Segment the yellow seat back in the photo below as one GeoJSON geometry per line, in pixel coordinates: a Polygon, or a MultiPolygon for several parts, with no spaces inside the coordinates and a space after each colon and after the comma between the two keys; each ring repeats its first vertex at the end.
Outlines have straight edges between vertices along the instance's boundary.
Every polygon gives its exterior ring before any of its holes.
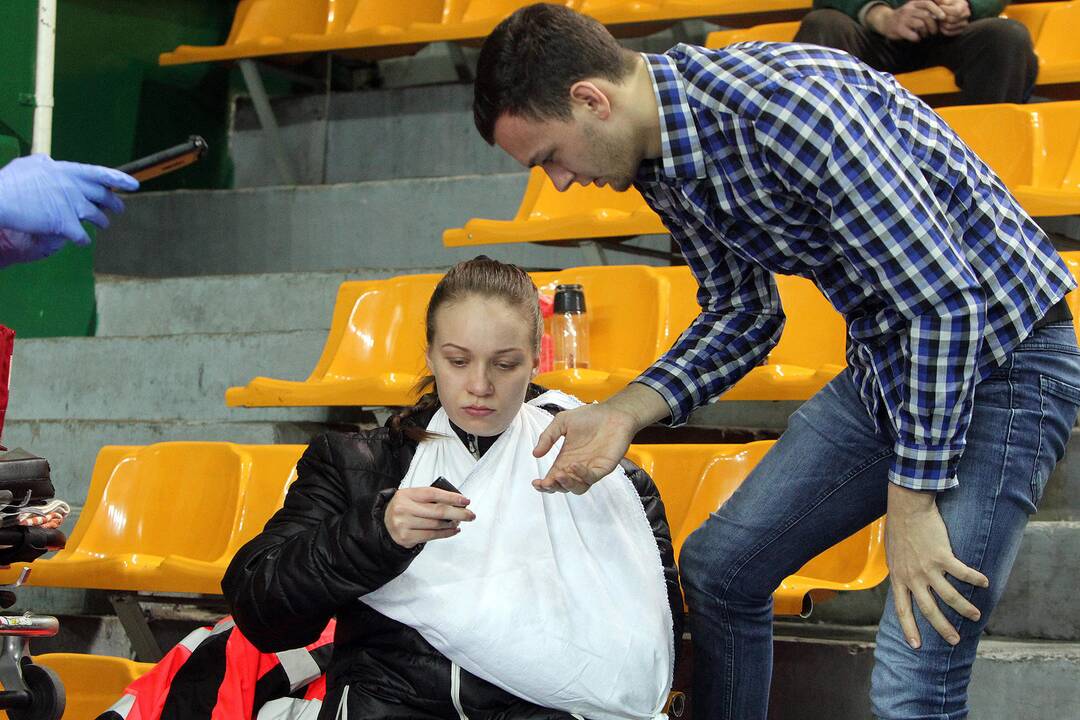
{"type": "Polygon", "coordinates": [[[441,275],[404,276],[380,281],[364,281],[344,283],[340,289],[330,336],[322,358],[311,379],[338,381],[347,380],[360,376],[393,373],[422,374],[424,370],[424,317],[428,300],[441,275]]]}
{"type": "Polygon", "coordinates": [[[205,561],[215,560],[226,551],[239,507],[241,490],[250,471],[250,458],[232,444],[169,442],[143,447],[107,447],[102,450],[95,465],[90,494],[67,551],[84,557],[147,556],[158,558],[174,554],[205,561]]]}
{"type": "Polygon", "coordinates": [[[825,298],[812,281],[802,277],[775,275],[775,279],[787,321],[779,342],[769,355],[768,363],[772,365],[783,365],[788,364],[813,369],[831,365],[846,366],[847,327],[844,319],[825,298]]]}
{"type": "MultiPolygon", "coordinates": [[[[665,504],[677,559],[686,539],[726,502],[773,445],[773,441],[760,441],[741,445],[634,445],[628,456],[650,472],[656,482],[665,504]]],[[[884,556],[884,520],[879,519],[808,561],[795,573],[785,579],[774,594],[774,614],[797,615],[809,608],[809,597],[823,598],[838,590],[869,589],[882,581],[887,573],[884,556]]]]}
{"type": "Polygon", "coordinates": [[[406,2],[391,2],[387,0],[352,0],[344,4],[337,0],[337,5],[343,5],[341,14],[345,22],[340,30],[332,27],[331,32],[353,33],[381,27],[388,27],[404,29],[416,22],[439,22],[442,18],[444,4],[443,0],[410,0],[406,2]]]}
{"type": "Polygon", "coordinates": [[[262,531],[266,523],[283,504],[289,487],[296,479],[296,464],[305,450],[305,445],[274,445],[256,446],[244,446],[253,459],[253,468],[249,482],[244,490],[241,507],[233,533],[231,544],[235,551],[262,531]]]}
{"type": "MultiPolygon", "coordinates": [[[[66,653],[50,653],[33,657],[34,662],[55,671],[60,677],[65,687],[67,703],[63,718],[67,720],[93,720],[123,696],[126,686],[154,668],[152,663],[141,663],[119,657],[66,653]]],[[[8,716],[0,713],[3,718],[8,716]]]]}
{"type": "Polygon", "coordinates": [[[659,342],[658,333],[664,321],[665,301],[661,296],[661,283],[652,269],[642,266],[601,266],[576,268],[555,272],[539,272],[530,274],[542,293],[553,295],[557,284],[582,284],[585,298],[590,340],[590,367],[608,370],[623,368],[643,369],[655,359],[659,342]]]}
{"type": "Polygon", "coordinates": [[[316,0],[298,3],[293,0],[240,0],[233,21],[226,45],[237,45],[265,43],[270,38],[284,39],[295,33],[323,34],[327,29],[331,10],[335,4],[332,0],[316,0]]]}
{"type": "Polygon", "coordinates": [[[1037,116],[1013,105],[998,105],[940,108],[939,114],[977,155],[988,164],[1009,188],[1031,185],[1035,180],[1036,152],[1035,143],[1037,133],[1033,124],[1037,116]]]}
{"type": "Polygon", "coordinates": [[[677,556],[686,538],[726,501],[749,474],[772,445],[772,441],[762,441],[741,445],[692,445],[678,446],[693,459],[689,464],[698,468],[699,474],[692,484],[696,487],[680,524],[680,530],[673,538],[677,556]]]}
{"type": "MultiPolygon", "coordinates": [[[[769,356],[768,363],[772,365],[787,364],[814,369],[829,365],[844,365],[847,334],[845,321],[810,280],[795,276],[774,275],[787,321],[781,338],[769,356]]],[[[700,312],[697,296],[698,284],[687,267],[674,267],[659,269],[671,285],[670,337],[672,344],[700,312]]]]}

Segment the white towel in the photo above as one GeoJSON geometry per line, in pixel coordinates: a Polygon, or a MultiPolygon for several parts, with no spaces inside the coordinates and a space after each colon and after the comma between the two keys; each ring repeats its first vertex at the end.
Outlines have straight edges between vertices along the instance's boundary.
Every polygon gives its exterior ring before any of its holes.
{"type": "Polygon", "coordinates": [[[530,453],[552,416],[534,405],[551,403],[567,409],[582,403],[562,393],[550,392],[523,406],[509,427],[478,462],[454,434],[444,409],[436,412],[426,429],[446,436],[422,442],[400,487],[426,486],[442,475],[469,497],[477,520],[461,524],[462,532],[455,537],[429,542],[403,574],[361,599],[379,612],[414,628],[440,652],[470,672],[532,703],[597,720],[660,718],[673,680],[673,628],[660,555],[638,495],[621,467],[603,479],[584,495],[538,493],[531,480],[544,476],[557,455],[561,441],[541,460],[530,453]]]}

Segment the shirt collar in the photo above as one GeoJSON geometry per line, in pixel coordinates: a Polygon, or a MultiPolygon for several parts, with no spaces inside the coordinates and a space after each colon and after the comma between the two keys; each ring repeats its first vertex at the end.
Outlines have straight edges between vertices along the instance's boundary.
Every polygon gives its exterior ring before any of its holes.
{"type": "MultiPolygon", "coordinates": [[[[703,153],[696,123],[687,98],[682,77],[674,60],[667,55],[642,53],[651,73],[652,84],[658,107],[661,135],[661,165],[663,174],[672,178],[701,179],[707,176],[703,153]]],[[[642,166],[643,175],[651,175],[650,170],[654,163],[644,162],[642,166]]]]}

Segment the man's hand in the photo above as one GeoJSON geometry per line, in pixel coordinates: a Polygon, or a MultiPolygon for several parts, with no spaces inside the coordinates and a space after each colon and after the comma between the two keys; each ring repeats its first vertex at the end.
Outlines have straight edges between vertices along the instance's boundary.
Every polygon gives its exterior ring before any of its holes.
{"type": "Polygon", "coordinates": [[[399,488],[385,508],[384,523],[393,541],[404,548],[412,548],[419,544],[434,540],[452,537],[460,532],[459,523],[475,520],[475,513],[465,508],[471,501],[459,494],[431,487],[399,488]]]}
{"type": "Polygon", "coordinates": [[[912,596],[928,621],[947,642],[955,646],[959,641],[959,634],[942,613],[936,599],[942,599],[959,614],[973,621],[978,621],[981,615],[979,610],[961,595],[945,576],[950,575],[960,581],[985,588],[989,586],[989,581],[983,574],[967,566],[954,556],[944,522],[937,507],[935,493],[914,491],[890,483],[888,490],[886,529],[886,551],[896,611],[904,634],[910,646],[917,650],[921,645],[921,639],[912,609],[912,596]]]}
{"type": "Polygon", "coordinates": [[[960,34],[969,23],[971,15],[971,9],[968,0],[934,0],[945,13],[945,19],[939,23],[939,31],[943,36],[954,37],[960,34]]]}
{"type": "Polygon", "coordinates": [[[870,28],[889,39],[916,42],[939,32],[939,23],[946,20],[946,12],[933,0],[911,0],[898,8],[894,9],[886,5],[877,5],[869,10],[865,19],[870,28]]]}
{"type": "Polygon", "coordinates": [[[103,211],[122,212],[123,204],[112,190],[134,191],[139,185],[138,181],[123,172],[99,166],[54,161],[47,156],[38,154],[17,159],[0,169],[0,228],[33,236],[64,238],[80,245],[87,245],[91,240],[80,222],[87,221],[101,228],[108,227],[109,221],[103,211]]]}
{"type": "Polygon", "coordinates": [[[659,394],[644,385],[632,383],[627,388],[603,403],[583,406],[558,413],[541,436],[533,452],[535,457],[544,457],[560,437],[566,437],[554,463],[544,478],[535,480],[533,484],[536,489],[545,492],[570,492],[583,495],[594,484],[614,470],[625,454],[636,432],[643,427],[669,415],[667,404],[659,394]]]}

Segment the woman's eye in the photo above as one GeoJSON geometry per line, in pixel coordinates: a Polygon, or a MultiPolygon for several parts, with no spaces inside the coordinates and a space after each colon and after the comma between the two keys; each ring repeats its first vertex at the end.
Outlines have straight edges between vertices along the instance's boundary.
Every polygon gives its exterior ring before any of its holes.
{"type": "Polygon", "coordinates": [[[448,360],[450,364],[455,367],[463,367],[466,365],[466,361],[461,358],[452,358],[448,360]]]}
{"type": "Polygon", "coordinates": [[[519,363],[501,363],[497,364],[498,369],[499,368],[507,371],[512,370],[518,367],[519,363]]]}

